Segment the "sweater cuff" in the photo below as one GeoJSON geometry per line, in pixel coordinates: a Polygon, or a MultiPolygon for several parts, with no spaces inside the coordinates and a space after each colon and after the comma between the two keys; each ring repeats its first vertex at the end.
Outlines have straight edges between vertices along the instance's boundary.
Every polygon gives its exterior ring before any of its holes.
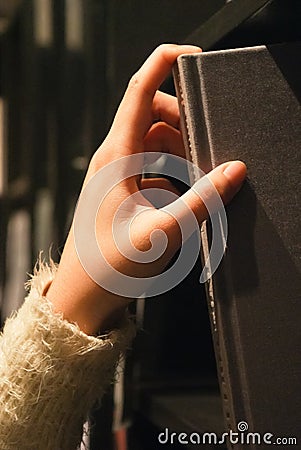
{"type": "Polygon", "coordinates": [[[52,280],[56,271],[56,267],[53,263],[49,265],[41,264],[29,283],[30,290],[29,294],[20,310],[6,322],[0,341],[0,442],[5,444],[5,449],[21,448],[26,449],[68,449],[75,448],[81,442],[82,426],[89,411],[95,402],[100,399],[109,383],[113,381],[115,368],[120,355],[129,345],[135,333],[135,328],[132,322],[126,317],[120,327],[106,335],[96,337],[87,335],[81,331],[77,325],[64,320],[61,314],[54,312],[50,301],[43,295],[45,288],[52,280]]]}

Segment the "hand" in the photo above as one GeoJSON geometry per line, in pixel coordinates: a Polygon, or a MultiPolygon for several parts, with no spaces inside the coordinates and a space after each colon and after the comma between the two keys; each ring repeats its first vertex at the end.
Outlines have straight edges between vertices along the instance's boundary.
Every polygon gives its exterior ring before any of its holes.
{"type": "MultiPolygon", "coordinates": [[[[110,191],[100,206],[96,221],[96,234],[99,247],[110,265],[120,272],[133,277],[149,277],[160,273],[181,244],[181,233],[177,222],[171,215],[160,209],[156,209],[146,200],[140,191],[144,188],[153,187],[175,191],[167,179],[142,179],[138,174],[123,180],[110,191]],[[128,213],[134,216],[136,206],[142,204],[147,207],[131,222],[130,237],[133,245],[143,253],[151,248],[150,235],[154,229],[163,230],[168,238],[168,245],[163,255],[154,262],[144,263],[134,262],[122,255],[115,245],[112,227],[114,216],[121,203],[134,193],[138,201],[128,213]]],[[[140,69],[132,78],[117,112],[110,132],[101,146],[92,157],[83,186],[84,189],[95,174],[114,161],[127,156],[143,152],[165,152],[184,157],[183,143],[179,129],[179,114],[177,99],[157,90],[169,73],[177,57],[181,54],[201,51],[198,47],[190,46],[162,45],[153,52],[140,69]]],[[[77,323],[84,332],[93,334],[100,330],[104,332],[117,325],[131,299],[112,293],[97,284],[85,271],[78,257],[74,241],[74,231],[71,227],[62,256],[57,273],[46,295],[53,303],[55,311],[61,311],[66,319],[77,323]]],[[[246,166],[241,162],[227,162],[213,170],[208,176],[225,203],[231,200],[240,187],[246,175],[246,166]]],[[[199,223],[206,219],[207,211],[200,197],[191,189],[181,197],[196,216],[199,223]]]]}

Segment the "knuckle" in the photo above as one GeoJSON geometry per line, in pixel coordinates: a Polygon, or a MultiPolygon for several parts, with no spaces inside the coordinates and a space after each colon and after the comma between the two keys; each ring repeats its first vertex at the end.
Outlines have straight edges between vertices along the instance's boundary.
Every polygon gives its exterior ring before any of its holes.
{"type": "Polygon", "coordinates": [[[139,69],[130,79],[128,85],[127,91],[132,95],[143,95],[153,97],[154,94],[148,89],[147,84],[142,74],[139,69]]]}
{"type": "Polygon", "coordinates": [[[140,79],[139,72],[135,72],[137,73],[133,74],[129,81],[128,86],[129,89],[137,89],[137,88],[140,84],[140,79]]]}
{"type": "Polygon", "coordinates": [[[100,160],[98,150],[92,155],[89,165],[88,169],[90,172],[95,173],[99,170],[100,166],[100,160]]]}
{"type": "Polygon", "coordinates": [[[211,212],[218,210],[222,203],[220,202],[224,199],[225,191],[224,193],[225,186],[218,180],[214,180],[214,183],[209,177],[205,176],[198,181],[195,186],[197,192],[207,209],[209,208],[211,212]]]}
{"type": "Polygon", "coordinates": [[[110,161],[107,161],[107,158],[103,147],[101,146],[95,151],[90,160],[88,168],[88,172],[92,175],[97,173],[98,171],[102,169],[104,165],[105,165],[110,161]]]}

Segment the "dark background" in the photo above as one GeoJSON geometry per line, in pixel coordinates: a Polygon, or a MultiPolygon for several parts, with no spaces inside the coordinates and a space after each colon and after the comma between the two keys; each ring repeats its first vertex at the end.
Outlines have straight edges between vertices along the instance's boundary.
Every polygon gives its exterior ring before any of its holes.
{"type": "MultiPolygon", "coordinates": [[[[47,258],[50,245],[53,258],[58,261],[84,174],[90,157],[106,135],[121,97],[131,76],[156,46],[165,42],[197,44],[207,50],[300,40],[301,1],[297,0],[252,1],[244,0],[163,0],[157,1],[115,0],[0,0],[0,44],[1,48],[0,99],[0,298],[2,320],[23,302],[26,273],[31,271],[41,249],[47,258]]],[[[143,331],[139,332],[134,348],[127,362],[125,389],[125,405],[119,425],[128,427],[129,450],[155,448],[156,431],[167,426],[179,430],[221,431],[223,427],[221,408],[207,307],[203,288],[198,282],[200,267],[199,262],[187,279],[171,292],[144,304],[143,331]]],[[[102,410],[94,412],[95,424],[91,437],[91,449],[111,449],[113,445],[108,425],[112,422],[112,395],[107,395],[102,410]]],[[[172,80],[164,84],[165,91],[173,92],[172,80]]]]}

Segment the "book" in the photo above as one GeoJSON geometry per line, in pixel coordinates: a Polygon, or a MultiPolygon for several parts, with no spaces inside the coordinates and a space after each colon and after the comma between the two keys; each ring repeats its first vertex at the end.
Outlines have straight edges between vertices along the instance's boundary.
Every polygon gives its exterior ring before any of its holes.
{"type": "MultiPolygon", "coordinates": [[[[181,116],[183,138],[188,158],[206,172],[225,161],[240,159],[246,163],[248,170],[247,179],[239,193],[226,208],[228,227],[227,247],[221,263],[207,284],[207,294],[226,429],[235,431],[261,434],[250,439],[248,445],[244,442],[228,443],[229,448],[264,448],[263,435],[270,432],[272,444],[281,442],[284,449],[289,442],[301,449],[301,262],[300,191],[301,179],[300,162],[301,140],[301,43],[272,45],[207,52],[191,55],[180,55],[174,68],[174,78],[181,116]]],[[[208,254],[210,243],[210,223],[202,232],[204,259],[208,254]]]]}

